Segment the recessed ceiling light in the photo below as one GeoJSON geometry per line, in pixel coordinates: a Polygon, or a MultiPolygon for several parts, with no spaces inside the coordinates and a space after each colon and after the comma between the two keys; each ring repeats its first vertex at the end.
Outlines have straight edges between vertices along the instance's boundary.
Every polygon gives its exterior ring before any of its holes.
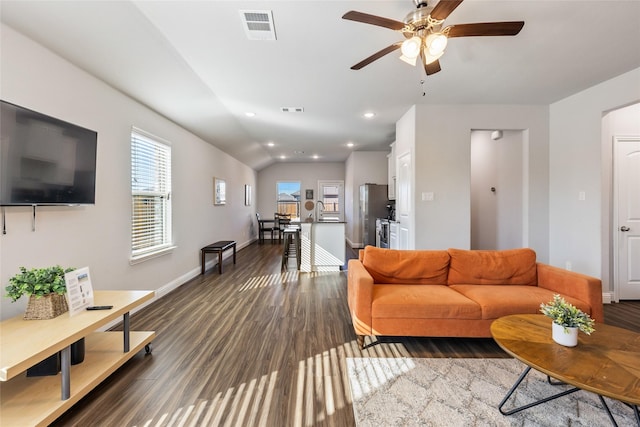
{"type": "Polygon", "coordinates": [[[286,156],[285,155],[281,155],[280,158],[280,159],[284,159],[282,160],[286,159],[286,156]]]}
{"type": "Polygon", "coordinates": [[[317,159],[320,157],[317,155],[313,155],[312,157],[313,159],[317,159]]]}
{"type": "Polygon", "coordinates": [[[353,147],[355,144],[352,142],[348,142],[347,145],[347,147],[353,147]]]}
{"type": "Polygon", "coordinates": [[[367,112],[363,114],[364,117],[368,119],[370,119],[374,117],[375,117],[375,113],[373,112],[367,112]]]}
{"type": "Polygon", "coordinates": [[[268,141],[267,146],[272,147],[276,146],[275,145],[273,142],[269,142],[268,141]]]}
{"type": "Polygon", "coordinates": [[[253,117],[257,114],[254,112],[245,112],[245,115],[248,117],[253,117]]]}

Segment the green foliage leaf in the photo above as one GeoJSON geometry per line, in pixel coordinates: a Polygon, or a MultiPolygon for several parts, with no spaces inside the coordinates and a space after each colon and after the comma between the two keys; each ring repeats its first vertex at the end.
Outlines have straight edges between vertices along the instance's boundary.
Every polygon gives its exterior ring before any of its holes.
{"type": "Polygon", "coordinates": [[[9,286],[5,287],[7,297],[11,298],[13,302],[17,301],[22,295],[40,297],[52,293],[63,295],[67,292],[63,274],[75,270],[75,268],[68,268],[64,269],[58,265],[53,267],[39,268],[35,268],[28,270],[24,267],[20,267],[20,272],[9,279],[9,286]]]}
{"type": "Polygon", "coordinates": [[[540,304],[540,311],[545,315],[551,318],[553,322],[566,328],[571,327],[576,327],[583,332],[589,335],[595,330],[593,326],[595,321],[592,319],[585,313],[562,298],[559,294],[555,294],[553,300],[547,304],[540,304]]]}

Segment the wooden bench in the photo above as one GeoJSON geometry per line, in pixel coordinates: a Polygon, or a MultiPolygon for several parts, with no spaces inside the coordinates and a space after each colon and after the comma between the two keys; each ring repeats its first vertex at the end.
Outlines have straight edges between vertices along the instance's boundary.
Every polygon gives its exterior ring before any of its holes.
{"type": "Polygon", "coordinates": [[[218,268],[219,274],[222,274],[223,252],[229,249],[233,248],[233,263],[236,264],[236,241],[219,241],[212,244],[206,246],[201,249],[201,274],[205,274],[205,253],[218,253],[218,268]]]}

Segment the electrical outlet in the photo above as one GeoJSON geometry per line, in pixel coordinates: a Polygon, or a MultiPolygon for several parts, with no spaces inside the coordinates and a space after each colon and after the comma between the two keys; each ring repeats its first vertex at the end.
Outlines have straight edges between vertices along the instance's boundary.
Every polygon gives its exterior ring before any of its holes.
{"type": "Polygon", "coordinates": [[[572,271],[572,263],[570,261],[566,261],[565,265],[565,269],[569,271],[572,271]]]}

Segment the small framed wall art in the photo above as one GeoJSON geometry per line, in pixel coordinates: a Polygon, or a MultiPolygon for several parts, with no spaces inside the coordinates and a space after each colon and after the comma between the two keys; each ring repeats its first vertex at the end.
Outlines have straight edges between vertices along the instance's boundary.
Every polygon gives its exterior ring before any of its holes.
{"type": "Polygon", "coordinates": [[[313,193],[313,189],[306,189],[305,192],[305,199],[308,200],[312,200],[314,198],[313,193]]]}
{"type": "Polygon", "coordinates": [[[226,205],[226,184],[224,179],[214,177],[214,205],[226,205]]]}

